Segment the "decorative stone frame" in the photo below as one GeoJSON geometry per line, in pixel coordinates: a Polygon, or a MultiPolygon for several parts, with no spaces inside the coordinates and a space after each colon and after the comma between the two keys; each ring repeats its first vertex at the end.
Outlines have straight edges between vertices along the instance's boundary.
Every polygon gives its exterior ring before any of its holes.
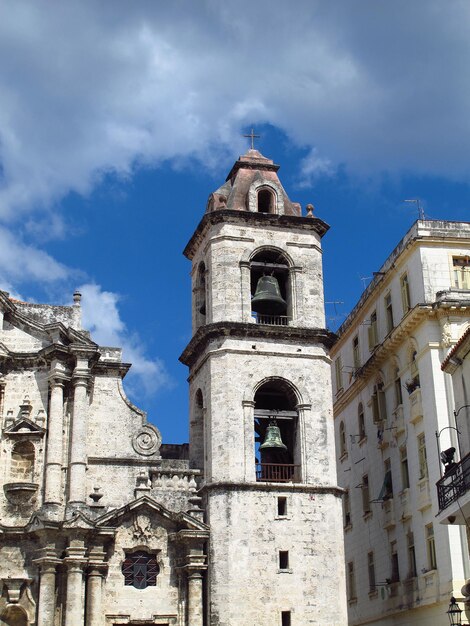
{"type": "Polygon", "coordinates": [[[295,265],[291,256],[287,251],[277,246],[272,246],[260,246],[255,249],[250,248],[246,248],[239,263],[241,276],[240,275],[242,295],[242,313],[243,321],[250,322],[254,321],[251,315],[251,261],[258,255],[263,252],[276,252],[285,258],[288,269],[288,273],[286,285],[286,297],[288,305],[287,312],[288,317],[293,321],[297,319],[297,274],[302,269],[295,265]]]}
{"type": "Polygon", "coordinates": [[[283,191],[279,183],[272,181],[260,180],[252,183],[247,194],[248,208],[249,211],[258,213],[258,192],[264,189],[269,190],[274,196],[274,211],[267,214],[285,215],[283,191]]]}

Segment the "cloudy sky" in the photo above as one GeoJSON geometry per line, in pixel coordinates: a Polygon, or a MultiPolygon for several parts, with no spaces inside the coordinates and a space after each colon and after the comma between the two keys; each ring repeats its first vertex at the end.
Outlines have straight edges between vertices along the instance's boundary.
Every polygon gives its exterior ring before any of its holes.
{"type": "Polygon", "coordinates": [[[276,2],[272,0],[175,0],[168,2],[121,0],[49,2],[34,0],[0,0],[0,288],[26,300],[68,303],[76,286],[82,290],[85,321],[99,343],[124,345],[126,358],[135,364],[127,385],[130,395],[162,429],[166,441],[186,439],[186,370],[176,360],[189,338],[189,264],[180,254],[204,211],[207,195],[222,183],[233,162],[248,147],[242,135],[253,125],[261,136],[258,148],[281,165],[280,177],[292,200],[315,203],[317,214],[332,226],[325,240],[326,299],[345,303],[326,306],[330,327],[336,327],[358,297],[363,286],[416,218],[416,211],[403,199],[420,197],[428,217],[469,220],[470,86],[470,2],[463,0],[351,0],[276,2]]]}

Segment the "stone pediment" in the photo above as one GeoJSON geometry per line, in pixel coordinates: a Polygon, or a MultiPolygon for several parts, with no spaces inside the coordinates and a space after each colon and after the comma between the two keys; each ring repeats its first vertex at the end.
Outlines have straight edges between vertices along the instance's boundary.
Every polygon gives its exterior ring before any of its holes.
{"type": "Polygon", "coordinates": [[[183,512],[176,513],[171,511],[153,499],[147,496],[143,496],[118,509],[110,511],[96,520],[96,528],[102,527],[111,528],[120,526],[125,518],[136,519],[136,516],[149,517],[155,517],[165,521],[171,525],[175,531],[186,530],[190,531],[209,532],[209,527],[202,522],[183,512]]]}
{"type": "Polygon", "coordinates": [[[3,431],[3,437],[12,437],[16,438],[21,437],[43,437],[45,433],[45,429],[39,426],[34,422],[28,418],[21,417],[3,431]]]}
{"type": "Polygon", "coordinates": [[[95,529],[96,525],[95,522],[90,519],[80,511],[75,511],[72,516],[64,521],[62,525],[62,529],[71,529],[90,530],[95,529]]]}

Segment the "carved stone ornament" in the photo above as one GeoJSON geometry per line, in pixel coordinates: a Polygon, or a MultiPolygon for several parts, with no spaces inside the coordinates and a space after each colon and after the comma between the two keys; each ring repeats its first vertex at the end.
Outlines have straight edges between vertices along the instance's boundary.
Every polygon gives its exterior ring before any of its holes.
{"type": "Polygon", "coordinates": [[[443,326],[442,329],[442,343],[444,347],[449,347],[452,342],[452,328],[450,324],[446,322],[443,326]]]}
{"type": "Polygon", "coordinates": [[[132,443],[134,450],[139,454],[146,456],[154,455],[159,452],[162,440],[160,433],[156,428],[145,424],[133,438],[132,443]]]}
{"type": "Polygon", "coordinates": [[[133,537],[136,541],[141,542],[148,542],[152,535],[152,523],[149,517],[141,514],[138,514],[133,517],[133,537]]]}

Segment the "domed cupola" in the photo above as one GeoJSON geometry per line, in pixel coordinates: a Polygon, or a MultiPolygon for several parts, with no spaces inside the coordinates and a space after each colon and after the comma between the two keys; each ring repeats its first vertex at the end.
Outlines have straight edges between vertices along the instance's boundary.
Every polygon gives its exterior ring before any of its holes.
{"type": "Polygon", "coordinates": [[[231,169],[224,184],[209,196],[207,207],[207,212],[226,209],[282,215],[301,216],[301,206],[297,203],[291,202],[282,186],[277,174],[279,167],[272,160],[265,157],[258,150],[249,149],[244,155],[240,156],[231,169]]]}

